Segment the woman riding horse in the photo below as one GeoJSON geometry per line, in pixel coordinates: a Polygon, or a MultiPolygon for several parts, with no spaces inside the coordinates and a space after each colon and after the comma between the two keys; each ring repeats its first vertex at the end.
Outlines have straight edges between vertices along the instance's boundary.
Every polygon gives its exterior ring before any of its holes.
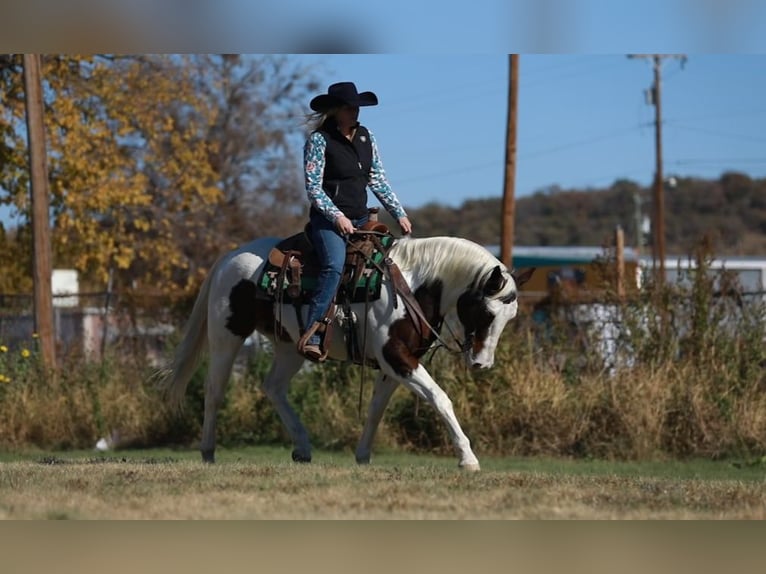
{"type": "Polygon", "coordinates": [[[313,361],[324,361],[328,354],[322,339],[323,322],[329,322],[332,300],[340,283],[346,252],[346,237],[368,221],[367,188],[368,186],[398,223],[404,235],[411,233],[412,227],[405,211],[388,183],[373,134],[358,122],[359,107],[378,105],[377,96],[372,92],[358,92],[354,82],[341,82],[329,86],[327,93],[315,96],[309,104],[314,113],[314,128],[304,147],[304,167],[306,191],[311,204],[309,234],[320,261],[318,283],[310,302],[305,332],[298,343],[299,353],[313,361]]]}

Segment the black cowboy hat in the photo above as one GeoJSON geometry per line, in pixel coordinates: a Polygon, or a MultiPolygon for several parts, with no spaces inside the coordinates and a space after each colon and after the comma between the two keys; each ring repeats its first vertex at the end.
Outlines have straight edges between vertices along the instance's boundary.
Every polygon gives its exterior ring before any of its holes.
{"type": "Polygon", "coordinates": [[[373,106],[378,104],[377,96],[372,91],[367,91],[359,93],[353,82],[341,82],[330,85],[326,94],[322,94],[315,97],[311,100],[310,105],[311,109],[318,112],[324,112],[334,107],[345,105],[356,107],[367,106],[373,106]]]}

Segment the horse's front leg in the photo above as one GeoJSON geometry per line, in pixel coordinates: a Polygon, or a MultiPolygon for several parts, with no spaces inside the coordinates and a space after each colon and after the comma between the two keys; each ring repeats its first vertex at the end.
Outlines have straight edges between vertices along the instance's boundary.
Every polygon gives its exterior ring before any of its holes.
{"type": "Polygon", "coordinates": [[[400,377],[401,383],[435,408],[447,426],[452,442],[459,455],[459,465],[463,470],[476,471],[480,470],[479,462],[471,448],[469,439],[464,433],[455,415],[452,402],[444,391],[438,385],[423,366],[419,364],[409,375],[400,377]]]}
{"type": "Polygon", "coordinates": [[[294,448],[292,455],[293,460],[297,462],[311,462],[312,449],[307,431],[297,414],[289,403],[287,393],[290,381],[299,370],[304,362],[303,357],[297,353],[294,343],[290,342],[279,341],[274,346],[273,362],[269,372],[263,381],[262,390],[271,402],[293,442],[294,448]]]}
{"type": "Polygon", "coordinates": [[[355,454],[356,462],[360,464],[369,464],[371,455],[372,444],[377,430],[385,410],[393,393],[399,384],[399,381],[381,372],[377,376],[374,386],[372,398],[369,407],[362,434],[359,441],[355,454]]]}

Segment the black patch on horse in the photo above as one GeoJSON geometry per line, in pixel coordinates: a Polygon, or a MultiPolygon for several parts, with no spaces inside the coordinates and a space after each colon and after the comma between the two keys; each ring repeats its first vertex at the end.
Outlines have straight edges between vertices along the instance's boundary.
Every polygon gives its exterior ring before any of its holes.
{"type": "Polygon", "coordinates": [[[494,319],[494,315],[490,313],[486,306],[484,293],[476,289],[471,289],[463,293],[459,298],[457,304],[457,311],[458,317],[464,328],[466,337],[473,337],[476,342],[481,343],[485,340],[489,332],[489,329],[494,319]]]}
{"type": "Polygon", "coordinates": [[[232,288],[229,295],[229,307],[231,311],[231,315],[227,318],[226,327],[232,333],[245,339],[254,331],[257,319],[257,315],[255,303],[257,288],[255,283],[250,280],[242,279],[235,285],[232,288]]]}
{"type": "MultiPolygon", "coordinates": [[[[394,322],[389,329],[389,338],[383,348],[383,355],[386,361],[398,375],[409,376],[418,366],[419,360],[428,350],[435,337],[431,332],[419,335],[414,323],[417,319],[409,316],[409,311],[406,316],[394,322]]],[[[415,291],[414,296],[430,324],[438,331],[443,319],[440,312],[443,283],[437,279],[432,284],[422,285],[415,291]]]]}
{"type": "MultiPolygon", "coordinates": [[[[444,319],[440,313],[441,305],[441,299],[443,291],[443,285],[440,280],[436,280],[428,285],[423,285],[418,288],[414,295],[424,314],[428,321],[435,329],[438,332],[444,319]]],[[[436,334],[430,333],[424,334],[426,341],[415,353],[417,357],[422,356],[436,339],[436,334]]]]}

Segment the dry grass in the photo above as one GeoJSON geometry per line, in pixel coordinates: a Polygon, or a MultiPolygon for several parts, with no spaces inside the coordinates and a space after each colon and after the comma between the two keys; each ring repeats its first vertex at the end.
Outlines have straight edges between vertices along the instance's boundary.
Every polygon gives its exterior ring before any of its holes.
{"type": "Polygon", "coordinates": [[[146,382],[149,374],[136,368],[135,364],[97,364],[74,359],[54,376],[41,375],[35,368],[16,374],[11,382],[0,387],[0,414],[6,424],[0,425],[0,443],[7,448],[34,446],[53,448],[74,448],[92,446],[99,437],[107,435],[115,428],[132,441],[144,442],[159,428],[166,425],[167,410],[146,382]]]}
{"type": "MultiPolygon", "coordinates": [[[[707,457],[760,456],[766,453],[766,380],[763,373],[741,378],[727,363],[702,368],[689,361],[638,366],[611,374],[581,370],[575,377],[542,361],[533,343],[509,334],[498,354],[498,364],[491,372],[467,373],[454,358],[442,354],[434,359],[431,372],[453,400],[456,412],[477,453],[504,456],[559,456],[638,460],[681,457],[707,457]]],[[[131,364],[113,363],[104,371],[99,365],[75,364],[55,380],[32,376],[0,386],[0,444],[6,448],[38,447],[52,449],[91,448],[99,438],[118,432],[122,445],[151,446],[194,443],[199,438],[201,419],[201,383],[191,385],[186,409],[181,418],[171,414],[147,382],[148,375],[131,364]]],[[[329,365],[306,373],[295,382],[291,396],[318,448],[353,448],[362,427],[358,409],[360,374],[357,367],[329,365]]],[[[253,372],[232,381],[217,427],[220,445],[287,444],[287,437],[271,405],[259,389],[260,377],[253,372]]],[[[433,410],[402,388],[393,396],[374,446],[451,454],[453,450],[445,428],[433,410]]],[[[370,372],[363,393],[362,417],[371,393],[370,372]]]]}
{"type": "Polygon", "coordinates": [[[331,455],[320,455],[327,461],[305,465],[274,461],[268,454],[256,461],[229,452],[222,463],[209,465],[187,459],[91,458],[48,459],[5,462],[0,467],[0,519],[384,519],[766,519],[766,491],[763,480],[726,478],[708,479],[635,474],[588,473],[588,467],[571,467],[569,471],[489,470],[474,474],[461,472],[445,460],[419,456],[416,464],[395,464],[385,461],[368,467],[353,467],[346,456],[336,462],[331,455]]]}
{"type": "MultiPolygon", "coordinates": [[[[509,326],[499,344],[494,369],[480,372],[467,371],[461,359],[442,352],[425,359],[430,372],[451,398],[458,418],[479,456],[561,456],[585,459],[642,460],[705,457],[713,459],[766,456],[766,308],[731,305],[737,300],[717,295],[714,280],[700,273],[691,292],[647,290],[647,294],[620,307],[619,333],[610,335],[617,351],[606,358],[600,354],[599,328],[581,327],[574,331],[572,308],[550,308],[549,321],[533,321],[526,311],[509,326]],[[664,313],[656,312],[658,300],[664,313]]],[[[143,359],[116,354],[100,365],[72,358],[55,379],[41,373],[35,350],[22,355],[0,349],[0,448],[35,447],[53,449],[91,448],[100,437],[118,436],[121,446],[191,445],[200,439],[205,366],[193,376],[185,397],[185,411],[180,415],[169,412],[149,382],[151,371],[143,359]]],[[[301,371],[293,382],[289,397],[318,448],[336,450],[354,448],[370,396],[374,372],[368,369],[359,413],[361,370],[354,366],[334,363],[301,371]]],[[[288,444],[288,438],[268,400],[259,388],[271,360],[266,353],[247,366],[239,364],[218,418],[218,444],[224,446],[288,444]]],[[[376,438],[375,447],[451,455],[453,451],[445,426],[433,409],[417,400],[413,394],[400,388],[394,395],[376,438]]]]}

